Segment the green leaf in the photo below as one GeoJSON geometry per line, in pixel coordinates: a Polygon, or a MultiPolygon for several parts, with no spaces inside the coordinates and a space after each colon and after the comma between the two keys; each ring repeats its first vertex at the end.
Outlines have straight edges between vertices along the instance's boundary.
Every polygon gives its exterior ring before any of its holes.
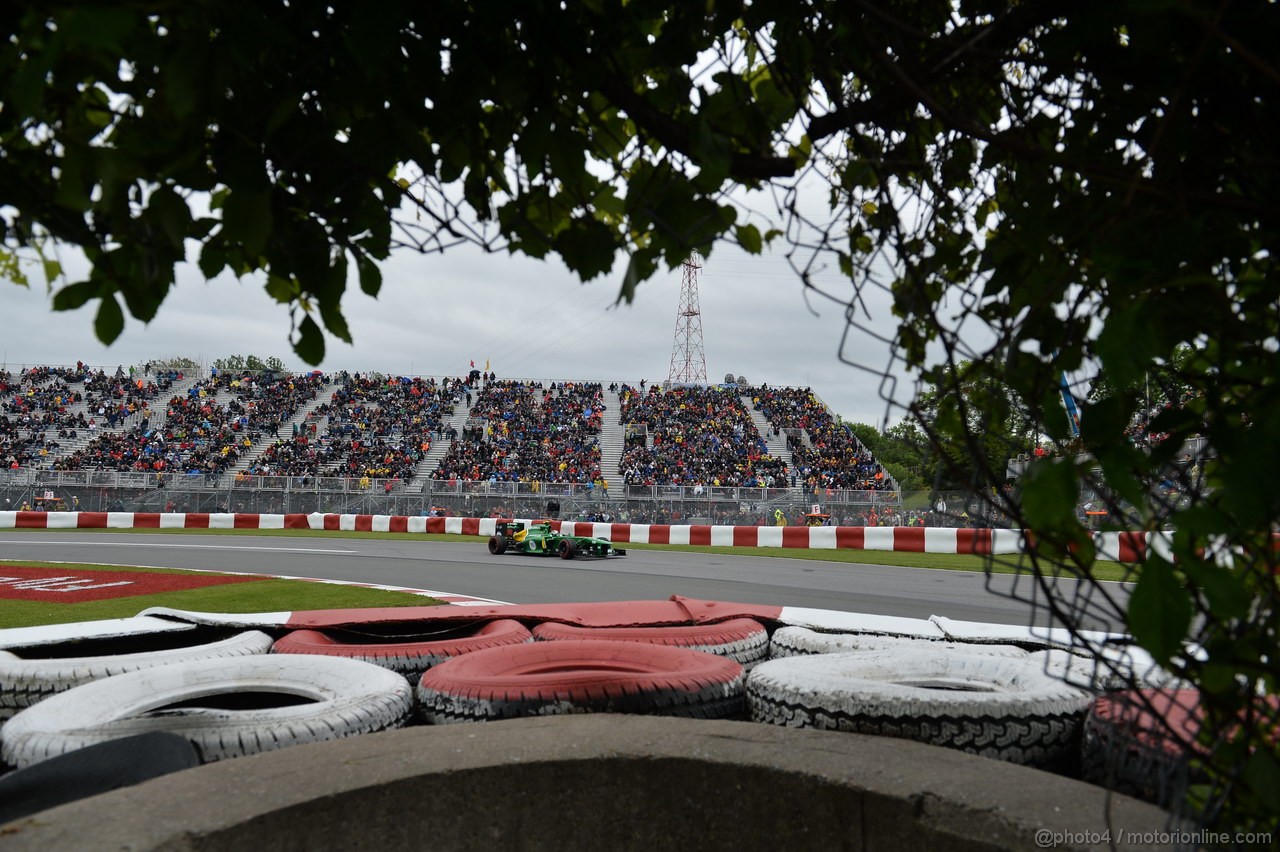
{"type": "Polygon", "coordinates": [[[319,364],[324,359],[325,347],[324,337],[320,328],[314,320],[309,316],[304,316],[298,327],[298,334],[293,346],[294,350],[305,363],[314,366],[319,364]]]}
{"type": "Polygon", "coordinates": [[[757,227],[751,224],[743,224],[735,227],[735,232],[739,245],[746,251],[752,254],[760,254],[763,247],[763,243],[761,235],[757,227]]]}
{"type": "Polygon", "coordinates": [[[124,317],[123,312],[114,295],[108,295],[103,297],[94,322],[95,333],[99,340],[105,344],[110,344],[118,338],[124,327],[124,317]]]}
{"type": "Polygon", "coordinates": [[[613,233],[608,227],[594,219],[579,218],[572,221],[571,225],[556,237],[554,244],[568,267],[577,272],[582,280],[586,281],[608,271],[612,267],[615,247],[613,233]]]}
{"type": "Polygon", "coordinates": [[[1280,813],[1280,763],[1275,752],[1261,748],[1252,753],[1243,771],[1244,781],[1252,793],[1259,799],[1262,806],[1271,814],[1280,813]]]}
{"type": "Polygon", "coordinates": [[[1117,396],[1109,396],[1086,405],[1081,415],[1080,426],[1081,439],[1087,447],[1109,446],[1122,436],[1131,417],[1124,399],[1117,396]]]}
{"type": "Polygon", "coordinates": [[[347,322],[337,302],[330,302],[326,300],[319,303],[320,314],[326,328],[334,336],[347,343],[351,343],[351,336],[347,322]]]}
{"type": "Polygon", "coordinates": [[[361,291],[372,297],[378,297],[382,284],[381,272],[378,266],[373,260],[363,253],[355,253],[361,291]]]}
{"type": "Polygon", "coordinates": [[[227,197],[223,206],[223,228],[221,234],[225,241],[242,244],[247,255],[252,258],[262,256],[271,233],[273,220],[270,202],[270,191],[255,192],[241,189],[231,192],[227,197]]]}
{"type": "Polygon", "coordinates": [[[656,269],[653,249],[642,249],[634,252],[631,256],[621,285],[617,303],[625,302],[629,304],[634,300],[636,289],[639,283],[651,276],[656,269]]]}
{"type": "Polygon", "coordinates": [[[296,280],[273,274],[269,274],[264,287],[265,291],[276,301],[283,304],[289,304],[300,296],[300,288],[296,280]]]}
{"type": "Polygon", "coordinates": [[[81,281],[66,286],[58,290],[53,297],[52,306],[55,311],[64,311],[77,309],[85,304],[91,298],[98,294],[99,286],[96,282],[88,281],[81,281]]]}
{"type": "Polygon", "coordinates": [[[1209,603],[1212,614],[1222,620],[1240,619],[1246,617],[1253,602],[1252,596],[1241,582],[1239,577],[1230,569],[1216,564],[1191,560],[1185,560],[1180,563],[1191,581],[1199,586],[1209,603]]]}
{"type": "Polygon", "coordinates": [[[148,201],[148,211],[158,223],[165,234],[176,249],[181,250],[192,219],[187,202],[170,187],[162,186],[152,193],[148,201]]]}
{"type": "Polygon", "coordinates": [[[205,244],[202,249],[199,261],[199,267],[206,280],[210,280],[216,277],[227,265],[226,253],[220,246],[211,242],[205,244]]]}
{"type": "Polygon", "coordinates": [[[1179,581],[1172,565],[1162,560],[1152,560],[1145,563],[1130,598],[1128,612],[1129,630],[1138,644],[1152,654],[1158,663],[1166,665],[1181,649],[1191,623],[1192,605],[1188,592],[1179,581]]]}
{"type": "Polygon", "coordinates": [[[1035,530],[1062,530],[1075,524],[1075,510],[1079,489],[1073,464],[1066,459],[1040,459],[1032,462],[1027,468],[1022,480],[1023,490],[1023,507],[1028,524],[1035,530]]]}

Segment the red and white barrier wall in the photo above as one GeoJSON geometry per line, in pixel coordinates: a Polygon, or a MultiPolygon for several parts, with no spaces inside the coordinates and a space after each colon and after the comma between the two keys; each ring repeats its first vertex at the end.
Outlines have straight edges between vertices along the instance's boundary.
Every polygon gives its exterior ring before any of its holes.
{"type": "MultiPolygon", "coordinates": [[[[1024,546],[1024,534],[1019,530],[918,527],[878,527],[732,526],[600,523],[552,521],[553,526],[568,534],[603,538],[618,543],[641,543],[707,546],[771,547],[807,549],[835,549],[984,555],[1020,553],[1024,546]]],[[[418,534],[423,533],[492,536],[498,519],[336,514],[171,513],[0,511],[0,529],[297,529],[365,531],[418,534]]],[[[1103,532],[1094,534],[1099,560],[1131,562],[1143,561],[1147,552],[1168,552],[1168,533],[1103,532]]]]}

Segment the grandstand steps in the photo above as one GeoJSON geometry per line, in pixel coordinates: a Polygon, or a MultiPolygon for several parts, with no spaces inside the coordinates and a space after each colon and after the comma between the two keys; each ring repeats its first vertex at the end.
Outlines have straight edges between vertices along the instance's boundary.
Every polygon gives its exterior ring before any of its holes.
{"type": "MultiPolygon", "coordinates": [[[[45,433],[47,440],[57,441],[61,446],[42,460],[41,466],[47,468],[60,458],[65,458],[85,449],[95,440],[105,434],[121,435],[139,426],[143,418],[141,410],[126,418],[115,428],[108,427],[105,418],[99,418],[95,406],[91,410],[87,394],[81,386],[71,385],[72,392],[80,392],[84,399],[67,407],[67,413],[73,416],[83,414],[86,420],[95,419],[99,427],[91,431],[82,427],[77,429],[77,437],[73,439],[58,437],[59,427],[48,428],[45,433]]],[[[170,389],[163,391],[154,399],[147,401],[150,411],[149,428],[158,428],[164,425],[167,412],[167,403],[173,396],[184,395],[198,381],[198,377],[188,377],[173,384],[170,389]]]]}
{"type": "Polygon", "coordinates": [[[786,436],[783,432],[775,435],[772,426],[764,415],[756,409],[750,396],[743,395],[740,399],[762,438],[766,441],[768,452],[776,458],[782,459],[787,465],[788,472],[794,470],[794,460],[792,451],[787,447],[786,436]]]}
{"type": "MultiPolygon", "coordinates": [[[[452,442],[443,437],[433,442],[429,451],[417,465],[411,481],[405,487],[405,493],[421,493],[430,479],[436,467],[448,452],[452,442]]],[[[462,400],[455,405],[454,413],[444,420],[443,429],[447,432],[450,426],[460,434],[471,413],[462,400]]]]}
{"type": "MultiPolygon", "coordinates": [[[[293,427],[297,425],[300,435],[305,428],[309,432],[310,418],[319,407],[331,401],[333,388],[337,385],[331,380],[327,380],[318,392],[316,398],[306,403],[289,419],[282,424],[279,430],[279,439],[287,440],[293,437],[293,427]]],[[[262,456],[264,452],[278,440],[276,433],[268,431],[263,433],[259,440],[238,457],[235,463],[223,475],[223,482],[233,480],[236,475],[245,471],[262,456]]],[[[229,391],[219,390],[219,402],[224,404],[233,398],[229,391]],[[220,398],[223,393],[227,394],[225,399],[220,398]]],[[[317,422],[317,437],[325,432],[323,418],[317,422]]]]}
{"type": "Polygon", "coordinates": [[[625,427],[620,421],[621,401],[619,394],[605,386],[602,392],[605,408],[599,440],[602,476],[611,483],[621,483],[621,461],[624,449],[625,427]]]}

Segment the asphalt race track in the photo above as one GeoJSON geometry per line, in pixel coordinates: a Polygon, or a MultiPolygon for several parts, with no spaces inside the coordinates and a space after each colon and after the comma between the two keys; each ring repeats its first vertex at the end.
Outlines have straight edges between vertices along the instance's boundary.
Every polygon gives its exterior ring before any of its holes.
{"type": "MultiPolygon", "coordinates": [[[[964,620],[1026,625],[1032,623],[1032,607],[1009,597],[1015,579],[1001,574],[988,578],[978,573],[781,558],[638,550],[621,559],[565,561],[555,557],[491,556],[481,541],[429,542],[406,536],[397,539],[291,538],[67,532],[41,532],[0,534],[0,559],[123,565],[230,571],[396,585],[519,603],[540,603],[664,599],[674,594],[695,598],[925,618],[935,615],[964,620]]],[[[1108,592],[1127,599],[1128,586],[1108,582],[1108,592]]],[[[1016,582],[1020,598],[1029,596],[1031,583],[1025,576],[1016,582]]],[[[1120,629],[1119,625],[1089,624],[1096,629],[1120,629]]],[[[1068,592],[1074,592],[1073,581],[1060,581],[1068,592]]],[[[1048,624],[1043,612],[1035,623],[1048,624]]]]}

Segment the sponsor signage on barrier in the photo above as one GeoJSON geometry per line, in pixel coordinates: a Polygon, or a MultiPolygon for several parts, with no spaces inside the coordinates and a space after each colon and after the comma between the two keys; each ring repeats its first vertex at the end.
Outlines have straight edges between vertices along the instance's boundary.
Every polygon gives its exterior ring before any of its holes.
{"type": "Polygon", "coordinates": [[[185,590],[225,584],[256,581],[264,578],[252,576],[203,575],[171,574],[131,571],[79,571],[56,568],[5,565],[0,567],[0,599],[37,601],[55,603],[77,603],[115,598],[185,590]]]}

